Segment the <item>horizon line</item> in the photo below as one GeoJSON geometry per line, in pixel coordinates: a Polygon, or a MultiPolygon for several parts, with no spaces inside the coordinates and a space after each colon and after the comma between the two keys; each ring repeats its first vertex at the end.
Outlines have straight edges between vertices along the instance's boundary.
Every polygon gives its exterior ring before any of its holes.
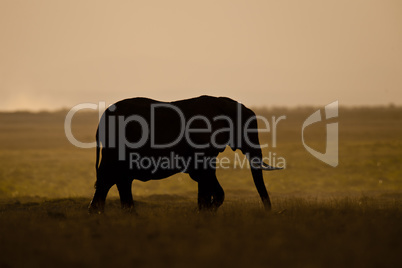
{"type": "MultiPolygon", "coordinates": [[[[33,114],[46,113],[57,113],[66,112],[72,109],[74,106],[70,108],[66,107],[54,108],[32,109],[25,109],[3,110],[0,109],[0,113],[4,114],[7,113],[29,113],[33,114]]],[[[317,109],[323,107],[319,105],[311,105],[305,104],[307,105],[287,105],[289,106],[281,105],[264,106],[258,105],[250,105],[249,107],[253,110],[272,110],[285,109],[289,110],[306,109],[317,109]]],[[[387,108],[398,109],[402,108],[402,104],[388,103],[390,104],[362,104],[352,105],[348,104],[344,105],[340,104],[339,107],[341,109],[372,109],[387,108]]],[[[91,113],[92,112],[98,112],[94,110],[85,109],[85,112],[91,113]]]]}

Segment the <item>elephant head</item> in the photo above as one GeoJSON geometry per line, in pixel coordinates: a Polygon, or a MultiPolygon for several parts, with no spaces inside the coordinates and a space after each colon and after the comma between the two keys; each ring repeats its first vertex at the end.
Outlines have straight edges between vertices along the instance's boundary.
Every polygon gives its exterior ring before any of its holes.
{"type": "Polygon", "coordinates": [[[262,171],[269,171],[282,169],[283,168],[274,167],[264,163],[258,135],[258,131],[257,118],[254,112],[240,103],[228,99],[233,102],[228,106],[230,111],[231,117],[236,119],[235,128],[234,143],[229,146],[234,150],[238,149],[247,156],[250,166],[254,183],[260,196],[266,210],[271,210],[271,204],[269,196],[264,183],[262,171]]]}

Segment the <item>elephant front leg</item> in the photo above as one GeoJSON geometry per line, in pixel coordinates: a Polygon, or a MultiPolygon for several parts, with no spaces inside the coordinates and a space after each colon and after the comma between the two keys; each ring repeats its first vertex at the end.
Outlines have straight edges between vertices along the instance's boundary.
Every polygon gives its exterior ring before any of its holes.
{"type": "Polygon", "coordinates": [[[122,209],[129,212],[134,212],[134,203],[132,193],[132,188],[131,190],[132,184],[132,180],[128,179],[127,179],[116,184],[119,192],[121,204],[122,209]]]}
{"type": "Polygon", "coordinates": [[[198,207],[200,211],[203,210],[210,210],[212,207],[212,194],[207,183],[200,181],[198,183],[198,207]]]}
{"type": "Polygon", "coordinates": [[[224,200],[224,192],[217,179],[214,172],[213,173],[205,174],[204,175],[197,178],[198,185],[198,204],[199,210],[211,210],[216,211],[222,204],[224,200]]]}
{"type": "Polygon", "coordinates": [[[218,208],[223,204],[225,196],[223,189],[217,180],[218,179],[216,179],[213,184],[212,203],[213,210],[218,208]]]}

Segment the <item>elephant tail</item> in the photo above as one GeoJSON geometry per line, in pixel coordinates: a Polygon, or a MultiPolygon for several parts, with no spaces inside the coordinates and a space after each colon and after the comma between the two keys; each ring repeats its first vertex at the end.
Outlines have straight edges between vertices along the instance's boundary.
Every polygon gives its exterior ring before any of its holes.
{"type": "Polygon", "coordinates": [[[99,128],[98,126],[96,133],[96,160],[95,165],[96,173],[96,177],[98,177],[99,160],[100,156],[100,149],[99,132],[99,128]]]}

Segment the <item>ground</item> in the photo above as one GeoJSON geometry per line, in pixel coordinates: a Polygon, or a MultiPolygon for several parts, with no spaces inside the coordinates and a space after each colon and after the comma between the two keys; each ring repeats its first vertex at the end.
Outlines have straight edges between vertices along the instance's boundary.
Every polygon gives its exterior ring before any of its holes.
{"type": "Polygon", "coordinates": [[[217,214],[197,213],[194,199],[164,196],[152,196],[140,200],[137,204],[137,215],[124,213],[120,210],[118,200],[114,199],[110,200],[107,213],[103,215],[89,215],[85,212],[89,201],[84,198],[54,199],[46,201],[17,203],[10,203],[1,206],[1,231],[2,251],[0,263],[2,267],[46,267],[50,266],[65,267],[95,266],[102,267],[154,267],[158,266],[187,267],[276,267],[280,266],[297,267],[395,267],[401,264],[402,236],[402,196],[386,197],[355,197],[333,198],[322,200],[284,196],[273,196],[274,212],[268,213],[262,210],[258,199],[245,199],[229,200],[217,214]]]}

